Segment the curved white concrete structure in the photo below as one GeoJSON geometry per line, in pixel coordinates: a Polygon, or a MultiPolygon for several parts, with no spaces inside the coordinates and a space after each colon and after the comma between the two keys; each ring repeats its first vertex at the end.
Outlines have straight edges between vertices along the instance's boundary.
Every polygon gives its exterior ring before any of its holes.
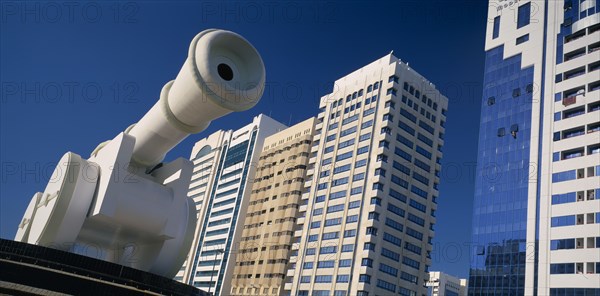
{"type": "Polygon", "coordinates": [[[100,145],[88,160],[70,152],[63,156],[44,192],[35,194],[17,231],[16,240],[65,250],[144,270],[167,277],[173,277],[181,266],[192,242],[197,219],[193,200],[187,196],[193,166],[191,162],[182,158],[166,164],[161,164],[165,154],[190,134],[201,132],[215,119],[235,111],[244,111],[254,106],[262,96],[265,80],[265,69],[262,59],[254,47],[242,37],[230,31],[211,29],[199,33],[192,41],[188,56],[176,79],[165,85],[158,101],[141,120],[113,139],[100,145]]]}

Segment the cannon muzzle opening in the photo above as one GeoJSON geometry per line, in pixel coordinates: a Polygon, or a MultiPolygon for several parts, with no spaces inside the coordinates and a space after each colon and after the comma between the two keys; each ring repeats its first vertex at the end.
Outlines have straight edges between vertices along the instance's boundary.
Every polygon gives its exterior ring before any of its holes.
{"type": "Polygon", "coordinates": [[[128,133],[136,138],[133,159],[136,163],[149,167],[161,162],[165,154],[190,134],[204,131],[211,121],[229,113],[247,110],[257,104],[263,94],[265,81],[265,67],[259,54],[251,44],[241,36],[233,32],[215,29],[209,29],[198,34],[192,41],[187,58],[175,80],[168,83],[164,86],[159,100],[139,122],[129,129],[128,133]]]}

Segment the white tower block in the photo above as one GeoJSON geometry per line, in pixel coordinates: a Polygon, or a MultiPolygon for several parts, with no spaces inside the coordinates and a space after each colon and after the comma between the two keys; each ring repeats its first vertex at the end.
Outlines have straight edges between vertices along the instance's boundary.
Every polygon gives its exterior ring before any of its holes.
{"type": "Polygon", "coordinates": [[[196,219],[194,203],[187,195],[193,164],[182,157],[168,164],[161,164],[165,154],[190,134],[201,132],[214,120],[231,112],[248,110],[258,102],[264,90],[265,72],[263,61],[254,47],[242,37],[230,31],[211,29],[199,33],[191,43],[188,56],[176,79],[163,86],[159,100],[142,119],[112,140],[99,145],[88,160],[68,151],[59,162],[45,190],[34,195],[19,226],[15,240],[69,251],[140,269],[172,278],[182,265],[192,242],[196,219]]]}

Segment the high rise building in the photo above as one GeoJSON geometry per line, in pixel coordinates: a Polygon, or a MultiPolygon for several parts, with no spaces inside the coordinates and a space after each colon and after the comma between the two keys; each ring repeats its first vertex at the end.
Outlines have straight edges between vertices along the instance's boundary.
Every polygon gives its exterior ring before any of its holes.
{"type": "Polygon", "coordinates": [[[254,117],[252,123],[237,130],[220,130],[197,142],[192,151],[191,157],[194,167],[189,194],[196,202],[198,213],[197,233],[189,255],[176,279],[217,295],[229,295],[231,278],[235,264],[235,254],[242,231],[252,188],[252,181],[265,138],[287,127],[286,126],[262,114],[254,117]]]}
{"type": "Polygon", "coordinates": [[[600,6],[597,0],[560,0],[556,1],[490,1],[485,48],[486,52],[478,159],[473,216],[473,247],[469,283],[469,295],[600,295],[600,155],[600,71],[600,6]]]}
{"type": "Polygon", "coordinates": [[[429,279],[426,285],[429,289],[428,296],[467,296],[467,289],[468,284],[466,279],[462,279],[455,277],[443,272],[433,271],[429,273],[429,279]]]}
{"type": "Polygon", "coordinates": [[[428,277],[437,198],[445,119],[448,101],[431,83],[390,53],[336,81],[332,93],[322,97],[306,180],[307,192],[302,196],[300,215],[285,285],[286,295],[308,296],[393,295],[426,295],[424,284],[428,277]]]}
{"type": "Polygon", "coordinates": [[[298,217],[301,198],[304,191],[306,172],[312,144],[315,122],[315,117],[304,121],[266,138],[258,161],[240,244],[233,276],[232,289],[230,295],[283,295],[283,281],[287,271],[296,223],[298,217]]]}

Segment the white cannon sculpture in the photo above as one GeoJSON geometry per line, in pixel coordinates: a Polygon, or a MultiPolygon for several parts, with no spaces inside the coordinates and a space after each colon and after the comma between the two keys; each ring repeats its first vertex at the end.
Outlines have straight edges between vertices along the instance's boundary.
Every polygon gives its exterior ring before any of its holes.
{"type": "Polygon", "coordinates": [[[187,195],[193,167],[189,160],[180,158],[163,165],[165,154],[189,135],[205,130],[211,121],[234,111],[243,111],[255,106],[264,92],[265,70],[262,59],[254,47],[240,35],[229,31],[210,29],[200,33],[192,40],[187,58],[175,80],[167,83],[162,89],[159,100],[139,121],[111,140],[99,145],[87,160],[69,151],[62,157],[44,191],[34,194],[17,231],[15,240],[64,250],[132,267],[167,277],[173,277],[181,267],[190,249],[197,221],[194,202],[187,195]]]}

